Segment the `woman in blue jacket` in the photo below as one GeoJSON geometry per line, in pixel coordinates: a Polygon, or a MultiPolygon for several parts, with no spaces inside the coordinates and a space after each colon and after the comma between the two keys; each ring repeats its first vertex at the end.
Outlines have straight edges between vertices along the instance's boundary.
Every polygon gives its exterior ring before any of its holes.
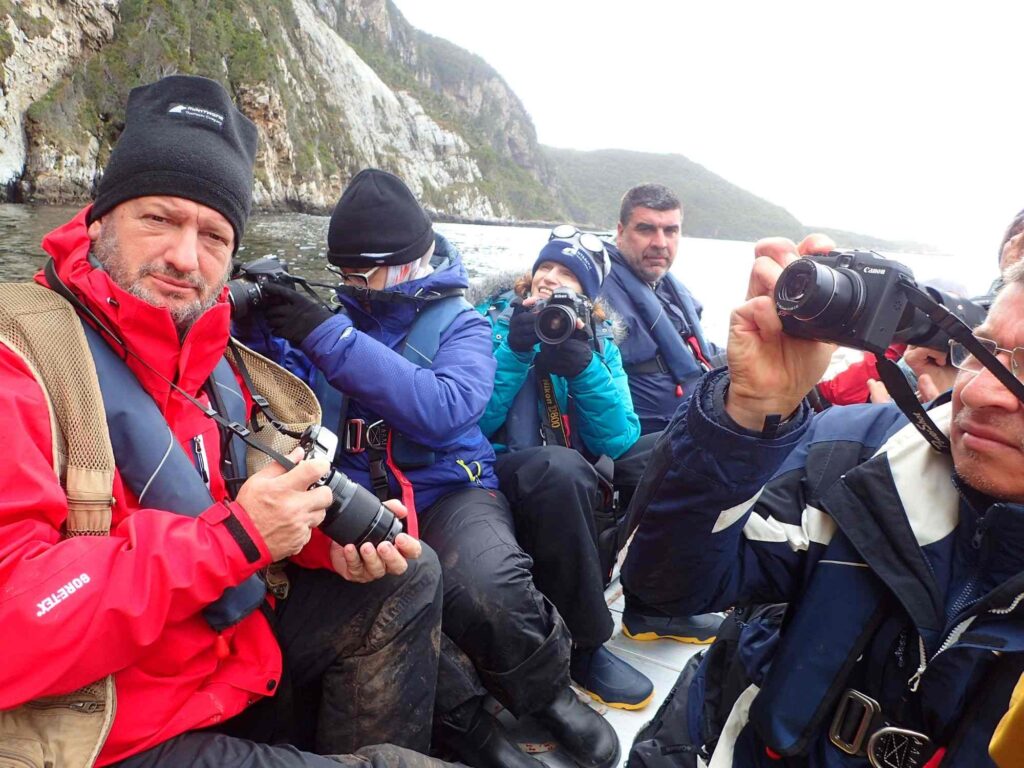
{"type": "Polygon", "coordinates": [[[336,428],[341,439],[333,463],[353,480],[384,498],[403,498],[421,538],[437,552],[444,576],[442,657],[437,688],[438,736],[456,757],[475,768],[541,768],[539,762],[522,752],[483,705],[484,688],[517,716],[530,714],[543,723],[582,768],[613,768],[620,752],[613,728],[572,693],[566,661],[569,639],[563,622],[532,583],[529,558],[516,543],[512,517],[492,469],[494,452],[477,425],[490,396],[493,367],[486,321],[461,297],[469,281],[458,253],[433,232],[430,218],[403,182],[392,174],[370,169],[354,177],[330,218],[327,259],[341,276],[333,311],[297,290],[264,282],[267,306],[261,315],[272,335],[253,340],[311,385],[323,405],[325,426],[336,428]],[[475,669],[468,669],[452,644],[462,651],[475,669]]]}
{"type": "Polygon", "coordinates": [[[570,669],[573,679],[596,699],[616,708],[639,709],[650,701],[654,688],[647,678],[603,647],[614,627],[604,599],[604,576],[598,552],[594,513],[604,506],[602,488],[611,488],[609,468],[632,448],[641,434],[618,349],[612,339],[612,323],[605,319],[601,304],[593,305],[610,264],[600,239],[559,226],[540,253],[530,273],[481,309],[490,317],[496,370],[494,390],[479,425],[498,453],[495,468],[500,487],[512,506],[518,540],[534,560],[534,583],[556,605],[574,637],[570,669]],[[597,462],[607,477],[603,479],[593,462],[597,462]]]}

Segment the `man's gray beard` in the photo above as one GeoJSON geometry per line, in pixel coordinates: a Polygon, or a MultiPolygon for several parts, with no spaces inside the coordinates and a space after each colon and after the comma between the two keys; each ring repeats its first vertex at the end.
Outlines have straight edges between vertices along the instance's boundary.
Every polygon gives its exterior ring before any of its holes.
{"type": "Polygon", "coordinates": [[[143,286],[142,279],[149,274],[160,274],[187,282],[199,291],[200,296],[205,296],[173,309],[168,308],[179,334],[183,335],[201,315],[215,304],[227,280],[227,270],[213,290],[207,294],[204,290],[207,285],[198,274],[188,275],[168,266],[161,266],[151,263],[143,265],[137,272],[133,272],[125,263],[116,233],[112,227],[108,226],[103,228],[93,247],[92,254],[103,267],[115,284],[127,292],[153,306],[159,306],[159,297],[143,286]]]}

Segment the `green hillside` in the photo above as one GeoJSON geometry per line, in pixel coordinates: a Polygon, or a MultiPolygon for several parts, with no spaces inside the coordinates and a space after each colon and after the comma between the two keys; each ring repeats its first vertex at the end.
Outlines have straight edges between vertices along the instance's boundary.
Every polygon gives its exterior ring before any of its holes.
{"type": "Polygon", "coordinates": [[[620,150],[581,151],[541,147],[557,175],[560,199],[577,222],[603,229],[612,228],[616,222],[621,195],[630,187],[644,182],[658,182],[674,190],[684,204],[683,232],[686,236],[744,240],[751,240],[771,234],[800,238],[805,227],[787,211],[744,190],[680,155],[663,155],[620,150]]]}

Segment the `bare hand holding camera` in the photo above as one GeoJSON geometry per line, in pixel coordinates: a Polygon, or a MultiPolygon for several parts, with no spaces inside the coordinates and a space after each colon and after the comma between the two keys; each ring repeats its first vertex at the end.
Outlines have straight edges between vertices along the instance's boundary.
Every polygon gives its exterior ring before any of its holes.
{"type": "Polygon", "coordinates": [[[293,469],[287,470],[273,462],[250,477],[242,486],[235,499],[245,510],[262,537],[275,562],[298,553],[310,539],[312,530],[323,521],[326,508],[334,502],[331,490],[324,486],[309,488],[331,469],[325,460],[303,461],[303,450],[297,449],[288,457],[298,463],[293,469]]]}
{"type": "MultiPolygon", "coordinates": [[[[330,553],[332,563],[336,572],[346,580],[358,583],[366,583],[380,578],[386,575],[400,575],[408,569],[408,559],[416,559],[422,554],[422,547],[419,541],[406,533],[399,533],[395,538],[394,543],[386,540],[375,545],[368,541],[360,545],[332,543],[330,553]]],[[[398,519],[404,519],[408,511],[399,500],[388,500],[383,503],[398,519]]]]}
{"type": "Polygon", "coordinates": [[[755,247],[755,261],[749,284],[747,302],[732,312],[727,350],[730,378],[726,409],[732,419],[745,428],[757,431],[762,429],[766,417],[775,413],[785,417],[794,411],[807,393],[822,376],[835,349],[834,345],[790,336],[783,332],[773,296],[776,282],[784,267],[804,255],[829,251],[834,246],[826,236],[810,235],[798,245],[787,239],[773,238],[759,241],[755,247]]]}

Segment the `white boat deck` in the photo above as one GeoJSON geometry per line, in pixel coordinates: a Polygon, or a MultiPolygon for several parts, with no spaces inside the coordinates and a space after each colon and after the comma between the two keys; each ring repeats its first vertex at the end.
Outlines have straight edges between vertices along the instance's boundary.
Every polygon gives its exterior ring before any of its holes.
{"type": "MultiPolygon", "coordinates": [[[[673,685],[683,667],[692,655],[707,646],[684,644],[669,640],[638,642],[625,637],[621,631],[621,618],[623,607],[622,590],[617,575],[605,593],[615,624],[614,632],[607,646],[647,676],[654,684],[654,697],[650,704],[642,710],[630,711],[608,708],[581,694],[590,705],[610,721],[617,732],[621,747],[620,767],[625,764],[634,736],[641,727],[652,718],[673,685]]],[[[576,768],[576,764],[556,745],[540,725],[528,718],[517,721],[508,712],[500,712],[499,716],[522,748],[553,768],[576,768]]]]}

